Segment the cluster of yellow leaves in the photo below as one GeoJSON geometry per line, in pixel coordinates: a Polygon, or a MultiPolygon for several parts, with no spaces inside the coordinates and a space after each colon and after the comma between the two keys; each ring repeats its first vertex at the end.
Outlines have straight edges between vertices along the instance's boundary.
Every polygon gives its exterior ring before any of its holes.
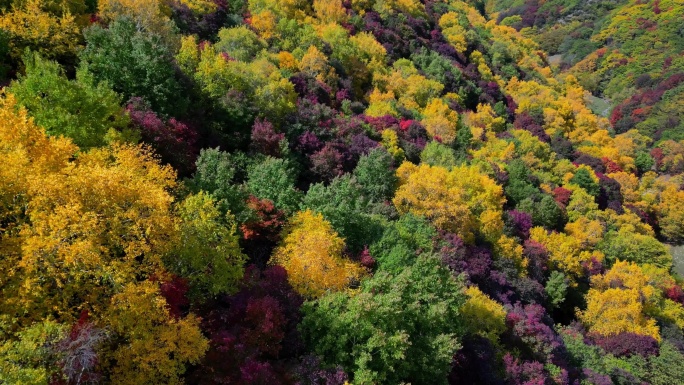
{"type": "Polygon", "coordinates": [[[65,56],[74,56],[82,39],[80,29],[73,16],[68,11],[60,16],[55,16],[45,10],[46,2],[42,0],[28,0],[14,7],[12,11],[0,16],[0,29],[9,33],[10,55],[16,60],[22,57],[25,49],[29,48],[40,53],[42,57],[53,59],[65,56]]]}
{"type": "Polygon", "coordinates": [[[371,97],[373,99],[368,109],[372,116],[383,116],[378,113],[387,111],[386,104],[392,109],[387,113],[398,117],[398,113],[394,107],[396,105],[410,110],[419,111],[427,106],[428,101],[440,96],[444,87],[441,83],[426,78],[420,74],[412,62],[406,59],[399,59],[394,63],[391,71],[374,73],[373,84],[376,86],[371,97]],[[378,100],[376,95],[385,95],[386,99],[378,100]],[[373,101],[380,102],[373,104],[373,101]]]}
{"type": "Polygon", "coordinates": [[[288,226],[284,232],[283,240],[272,256],[271,263],[283,266],[287,270],[289,282],[298,293],[308,298],[316,298],[330,292],[343,290],[351,283],[364,275],[364,267],[343,258],[344,240],[339,237],[330,224],[321,215],[308,210],[295,214],[290,220],[288,226]]]}
{"type": "Polygon", "coordinates": [[[455,111],[451,110],[445,101],[439,98],[432,98],[422,111],[422,118],[421,123],[424,125],[427,132],[432,138],[438,137],[445,143],[451,143],[456,139],[457,129],[458,115],[455,111]]]}
{"type": "Polygon", "coordinates": [[[136,23],[137,28],[146,30],[150,32],[156,33],[169,40],[173,34],[174,25],[170,18],[171,10],[167,3],[161,0],[100,0],[98,3],[99,16],[108,21],[114,20],[120,17],[128,17],[136,23]]]}
{"type": "Polygon", "coordinates": [[[161,259],[177,241],[177,222],[171,207],[173,200],[169,190],[175,186],[175,174],[170,167],[160,165],[147,149],[137,146],[116,144],[82,153],[67,139],[49,137],[19,108],[11,94],[0,100],[0,159],[4,166],[0,172],[0,203],[5,226],[2,230],[3,259],[0,263],[0,310],[5,320],[20,328],[51,318],[63,323],[73,323],[85,310],[100,327],[111,327],[120,341],[128,341],[116,350],[101,352],[106,356],[111,354],[113,369],[122,384],[178,383],[186,362],[196,362],[206,349],[208,343],[201,335],[197,320],[192,316],[175,320],[167,313],[165,300],[159,295],[158,283],[148,280],[154,276],[163,279],[166,274],[161,259]]]}
{"type": "Polygon", "coordinates": [[[439,229],[458,234],[467,242],[472,242],[476,233],[486,234],[491,233],[497,234],[502,227],[501,212],[505,200],[501,187],[486,175],[480,174],[476,168],[465,166],[455,167],[450,171],[442,167],[423,164],[417,166],[409,162],[405,162],[397,169],[400,185],[393,200],[394,205],[401,214],[409,212],[426,217],[439,229]],[[495,231],[490,231],[489,227],[494,227],[495,231]]]}
{"type": "MultiPolygon", "coordinates": [[[[602,253],[598,251],[593,251],[588,247],[590,243],[594,241],[597,234],[598,229],[590,230],[583,234],[586,238],[582,239],[576,237],[565,233],[549,232],[545,229],[541,227],[533,227],[530,232],[530,239],[540,243],[545,246],[549,253],[549,260],[555,268],[567,273],[571,276],[577,277],[583,274],[582,263],[590,263],[593,257],[600,262],[604,257],[602,253]]],[[[575,231],[576,227],[571,225],[569,231],[575,231]]]]}
{"type": "Polygon", "coordinates": [[[324,23],[328,23],[332,22],[339,23],[345,22],[347,18],[346,9],[343,7],[342,0],[313,0],[313,7],[315,14],[319,21],[324,23]]]}
{"type": "Polygon", "coordinates": [[[184,373],[186,363],[195,364],[201,359],[208,348],[208,342],[201,332],[198,318],[192,315],[177,320],[170,315],[165,301],[160,295],[158,285],[149,281],[128,284],[111,299],[111,306],[106,317],[111,320],[110,327],[116,333],[125,337],[127,341],[110,354],[113,361],[112,376],[114,384],[138,385],[155,384],[183,384],[180,376],[184,373]]]}
{"type": "Polygon", "coordinates": [[[604,335],[612,335],[627,332],[650,336],[660,341],[659,329],[655,320],[647,316],[646,312],[655,313],[660,297],[659,291],[651,284],[649,276],[636,264],[618,261],[606,274],[593,277],[591,283],[592,287],[586,295],[587,309],[578,313],[579,319],[588,327],[589,331],[604,335]]]}
{"type": "Polygon", "coordinates": [[[483,293],[475,286],[470,286],[464,291],[469,298],[460,310],[465,326],[467,333],[476,334],[487,338],[494,343],[498,343],[499,335],[506,330],[505,318],[507,313],[501,304],[493,300],[483,293]]]}
{"type": "Polygon", "coordinates": [[[459,15],[454,12],[448,12],[441,16],[439,21],[439,25],[442,29],[442,32],[447,40],[456,50],[456,51],[461,53],[465,52],[467,48],[466,31],[464,27],[459,24],[459,15]]]}

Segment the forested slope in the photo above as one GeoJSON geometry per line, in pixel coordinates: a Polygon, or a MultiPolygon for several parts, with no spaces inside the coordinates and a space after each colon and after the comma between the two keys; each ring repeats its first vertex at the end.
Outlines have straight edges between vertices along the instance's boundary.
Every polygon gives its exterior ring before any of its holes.
{"type": "Polygon", "coordinates": [[[376,0],[182,0],[5,0],[0,2],[0,60],[4,85],[0,105],[0,384],[525,384],[684,384],[684,291],[668,246],[684,242],[684,142],[678,142],[681,111],[681,4],[674,2],[481,3],[456,1],[376,0]],[[617,105],[609,118],[591,113],[592,91],[617,105]],[[650,29],[639,28],[625,12],[641,12],[650,29]],[[550,66],[549,55],[564,54],[560,68],[550,66]]]}

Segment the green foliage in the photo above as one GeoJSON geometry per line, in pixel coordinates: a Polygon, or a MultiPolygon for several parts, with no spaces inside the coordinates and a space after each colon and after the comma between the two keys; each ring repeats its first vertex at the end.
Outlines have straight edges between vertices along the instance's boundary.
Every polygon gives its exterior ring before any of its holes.
{"type": "Polygon", "coordinates": [[[383,148],[376,148],[367,154],[361,157],[353,174],[363,194],[370,202],[381,203],[391,199],[397,186],[397,178],[392,167],[392,156],[383,148]]]}
{"type": "Polygon", "coordinates": [[[565,300],[567,292],[568,286],[568,281],[565,275],[561,272],[555,270],[552,271],[548,280],[545,286],[545,291],[549,298],[551,305],[556,308],[559,308],[565,300]]]}
{"type": "Polygon", "coordinates": [[[368,201],[362,194],[362,188],[352,177],[346,175],[340,178],[335,178],[328,187],[321,183],[312,185],[308,191],[302,202],[302,208],[321,213],[345,241],[346,246],[353,252],[358,252],[378,238],[382,230],[376,219],[366,213],[368,201]]]}
{"type": "Polygon", "coordinates": [[[247,187],[250,193],[261,199],[267,199],[272,201],[278,209],[281,209],[290,214],[296,211],[299,207],[302,197],[302,193],[296,189],[295,184],[296,176],[295,171],[286,160],[268,157],[260,163],[254,164],[248,168],[247,187]]]}
{"type": "Polygon", "coordinates": [[[433,249],[433,241],[437,233],[436,229],[424,218],[409,213],[404,215],[397,222],[392,222],[386,227],[382,236],[377,242],[371,245],[370,249],[371,255],[378,261],[379,269],[393,273],[399,273],[405,268],[412,265],[420,253],[429,252],[433,249]]]}
{"type": "Polygon", "coordinates": [[[459,164],[454,151],[449,147],[436,141],[432,141],[426,145],[420,156],[422,163],[426,163],[432,166],[440,166],[449,169],[459,164]]]}
{"type": "Polygon", "coordinates": [[[337,293],[323,297],[317,301],[305,303],[302,309],[304,316],[300,329],[308,346],[329,365],[342,365],[353,377],[353,382],[360,385],[382,383],[389,384],[410,383],[418,385],[425,384],[446,384],[453,356],[459,347],[458,339],[462,332],[459,319],[459,309],[465,301],[461,282],[455,280],[449,271],[441,267],[435,257],[423,256],[412,266],[395,275],[385,272],[380,272],[362,283],[361,291],[353,296],[347,293],[337,293]]]}
{"type": "Polygon", "coordinates": [[[598,245],[598,249],[605,253],[607,259],[612,262],[619,260],[631,261],[640,264],[651,264],[668,269],[672,267],[672,256],[670,255],[668,247],[660,242],[652,236],[636,233],[623,228],[619,231],[609,231],[598,245]]]}
{"type": "Polygon", "coordinates": [[[598,184],[593,179],[589,171],[585,168],[579,168],[572,178],[568,181],[571,183],[583,188],[591,195],[595,197],[600,193],[600,188],[598,184]]]}
{"type": "Polygon", "coordinates": [[[219,41],[215,45],[218,50],[229,54],[232,58],[246,62],[254,58],[260,51],[266,47],[266,44],[251,30],[244,26],[221,29],[218,34],[219,41]]]}
{"type": "Polygon", "coordinates": [[[45,321],[33,325],[23,330],[16,335],[16,339],[6,339],[0,347],[0,382],[7,384],[47,385],[52,376],[57,374],[55,365],[57,357],[56,344],[66,333],[65,327],[53,321],[45,321]]]}
{"type": "Polygon", "coordinates": [[[187,100],[180,83],[177,79],[173,63],[173,54],[163,42],[160,36],[138,30],[133,20],[122,16],[110,24],[106,29],[96,25],[84,31],[87,46],[79,55],[97,81],[106,81],[126,99],[136,96],[141,97],[151,104],[154,111],[170,115],[181,116],[187,107],[187,100]]]}
{"type": "Polygon", "coordinates": [[[205,149],[201,151],[196,163],[196,172],[193,177],[189,182],[190,187],[196,192],[203,191],[210,193],[224,212],[229,212],[236,217],[237,221],[241,223],[247,219],[249,214],[245,204],[248,195],[238,183],[240,171],[244,172],[245,166],[238,155],[223,152],[217,149],[205,149]]]}
{"type": "MultiPolygon", "coordinates": [[[[525,212],[531,215],[533,220],[533,224],[537,226],[542,226],[549,229],[557,229],[562,228],[564,221],[564,215],[563,211],[551,196],[544,194],[538,202],[530,198],[523,199],[517,207],[518,210],[525,212]]],[[[534,191],[538,194],[538,189],[534,191]]]]}
{"type": "Polygon", "coordinates": [[[26,75],[13,82],[7,90],[17,98],[18,103],[26,108],[35,119],[37,124],[45,128],[48,134],[57,136],[62,135],[69,137],[82,149],[104,145],[106,141],[106,135],[110,129],[124,130],[128,123],[128,119],[120,105],[121,97],[110,89],[106,82],[96,82],[86,65],[78,69],[74,80],[67,79],[58,63],[44,59],[37,53],[26,52],[23,57],[26,70],[26,75]]]}
{"type": "Polygon", "coordinates": [[[231,293],[237,290],[237,285],[243,274],[243,264],[246,258],[241,252],[236,233],[237,226],[233,217],[229,214],[222,215],[211,196],[203,192],[185,199],[178,208],[180,220],[180,238],[176,252],[166,258],[165,264],[174,273],[188,280],[190,285],[190,296],[197,300],[208,299],[223,293],[231,293]]]}

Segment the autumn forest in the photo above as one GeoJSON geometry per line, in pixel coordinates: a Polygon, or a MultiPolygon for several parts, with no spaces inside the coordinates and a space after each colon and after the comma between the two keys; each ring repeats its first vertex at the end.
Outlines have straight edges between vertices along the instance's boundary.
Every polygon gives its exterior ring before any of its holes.
{"type": "Polygon", "coordinates": [[[0,385],[149,384],[316,385],[684,385],[684,0],[0,0],[0,385]]]}

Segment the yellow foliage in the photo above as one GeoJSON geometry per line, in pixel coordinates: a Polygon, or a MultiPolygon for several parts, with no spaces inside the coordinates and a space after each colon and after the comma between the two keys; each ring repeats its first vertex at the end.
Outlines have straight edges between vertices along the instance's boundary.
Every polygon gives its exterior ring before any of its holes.
{"type": "Polygon", "coordinates": [[[505,318],[507,313],[502,305],[493,300],[483,293],[475,286],[470,286],[465,291],[468,299],[464,305],[460,309],[464,322],[467,333],[479,335],[488,339],[494,343],[498,343],[499,335],[506,331],[505,318]]]}
{"type": "Polygon", "coordinates": [[[279,52],[277,57],[278,61],[279,68],[289,70],[295,72],[299,70],[299,64],[296,58],[290,52],[284,51],[279,52]]]}
{"type": "Polygon", "coordinates": [[[400,213],[410,212],[414,214],[424,216],[434,224],[437,228],[460,235],[467,242],[472,242],[476,232],[491,233],[488,229],[484,229],[483,223],[491,226],[494,213],[498,213],[499,219],[501,215],[501,208],[505,201],[501,187],[488,177],[479,173],[475,167],[462,166],[456,167],[449,171],[441,167],[424,164],[417,166],[405,161],[397,170],[400,186],[393,200],[394,205],[400,213]],[[487,211],[491,212],[483,215],[487,211]]]}
{"type": "Polygon", "coordinates": [[[445,143],[452,143],[456,136],[457,130],[458,115],[455,111],[451,110],[447,104],[441,99],[437,98],[432,98],[422,112],[423,118],[421,121],[429,135],[432,137],[439,137],[445,143]]]}
{"type": "Polygon", "coordinates": [[[585,311],[578,312],[578,317],[587,327],[590,332],[606,336],[627,332],[650,336],[660,341],[659,329],[654,319],[645,317],[639,291],[635,289],[610,288],[604,291],[590,289],[586,296],[587,306],[585,311]]]}
{"type": "Polygon", "coordinates": [[[307,210],[295,214],[291,219],[284,233],[282,242],[274,253],[270,263],[281,265],[286,269],[290,283],[297,292],[308,298],[317,298],[329,292],[339,291],[345,288],[354,280],[360,279],[364,274],[364,269],[359,265],[347,260],[342,257],[344,242],[337,234],[329,223],[320,215],[307,210]]]}
{"type": "Polygon", "coordinates": [[[120,293],[112,297],[110,310],[107,315],[111,322],[111,330],[127,342],[110,354],[115,363],[112,372],[113,383],[130,385],[165,384],[183,384],[181,376],[185,371],[185,363],[198,363],[208,348],[208,342],[199,328],[199,319],[192,315],[179,319],[170,316],[165,299],[160,295],[158,284],[148,281],[135,284],[127,284],[120,293]]]}
{"type": "Polygon", "coordinates": [[[340,23],[345,22],[347,18],[346,9],[343,7],[342,0],[313,0],[313,8],[317,18],[321,21],[325,23],[335,22],[336,23],[340,23]]]}
{"type": "Polygon", "coordinates": [[[173,34],[174,25],[170,18],[171,11],[167,3],[162,0],[100,0],[98,3],[99,16],[107,21],[111,21],[123,16],[129,17],[136,23],[137,27],[158,34],[167,39],[171,38],[173,34]]]}
{"type": "Polygon", "coordinates": [[[397,103],[393,92],[389,91],[384,93],[375,88],[369,97],[369,105],[365,112],[366,115],[373,117],[379,117],[387,115],[397,116],[398,114],[394,105],[397,103]]]}
{"type": "Polygon", "coordinates": [[[601,261],[603,256],[598,253],[583,252],[582,242],[574,237],[563,233],[549,232],[541,227],[533,227],[530,232],[530,239],[540,243],[545,246],[549,253],[549,260],[555,267],[577,278],[583,274],[582,263],[585,262],[589,263],[593,257],[601,261]]]}
{"type": "Polygon", "coordinates": [[[10,56],[15,60],[19,60],[23,54],[25,49],[29,48],[40,53],[42,57],[51,59],[75,55],[82,38],[80,28],[75,22],[75,18],[67,11],[60,18],[42,10],[45,4],[43,0],[28,0],[15,8],[11,12],[0,15],[0,30],[6,31],[9,35],[10,56]]]}
{"type": "Polygon", "coordinates": [[[182,4],[185,4],[188,8],[197,13],[202,14],[206,14],[211,13],[217,10],[217,5],[214,1],[208,0],[180,0],[182,4]]]}
{"type": "Polygon", "coordinates": [[[277,37],[276,34],[276,26],[277,22],[276,17],[273,12],[269,10],[266,10],[252,15],[251,22],[252,27],[256,30],[263,39],[269,39],[277,37]]]}
{"type": "Polygon", "coordinates": [[[332,85],[336,83],[337,76],[334,69],[328,63],[328,58],[314,46],[311,45],[300,61],[300,67],[301,71],[310,75],[322,82],[332,85]]]}
{"type": "Polygon", "coordinates": [[[581,248],[586,249],[594,247],[603,239],[604,229],[602,223],[597,220],[591,220],[585,217],[580,217],[577,221],[568,223],[565,227],[565,232],[569,235],[575,238],[580,242],[581,248]]]}
{"type": "Polygon", "coordinates": [[[461,53],[465,52],[467,48],[466,31],[458,22],[458,14],[454,12],[448,12],[440,17],[439,24],[442,29],[442,32],[447,40],[457,51],[461,53]]]}
{"type": "Polygon", "coordinates": [[[405,156],[404,151],[399,146],[399,140],[395,130],[387,129],[382,131],[382,140],[381,145],[392,155],[394,159],[397,164],[403,161],[405,156]]]}

